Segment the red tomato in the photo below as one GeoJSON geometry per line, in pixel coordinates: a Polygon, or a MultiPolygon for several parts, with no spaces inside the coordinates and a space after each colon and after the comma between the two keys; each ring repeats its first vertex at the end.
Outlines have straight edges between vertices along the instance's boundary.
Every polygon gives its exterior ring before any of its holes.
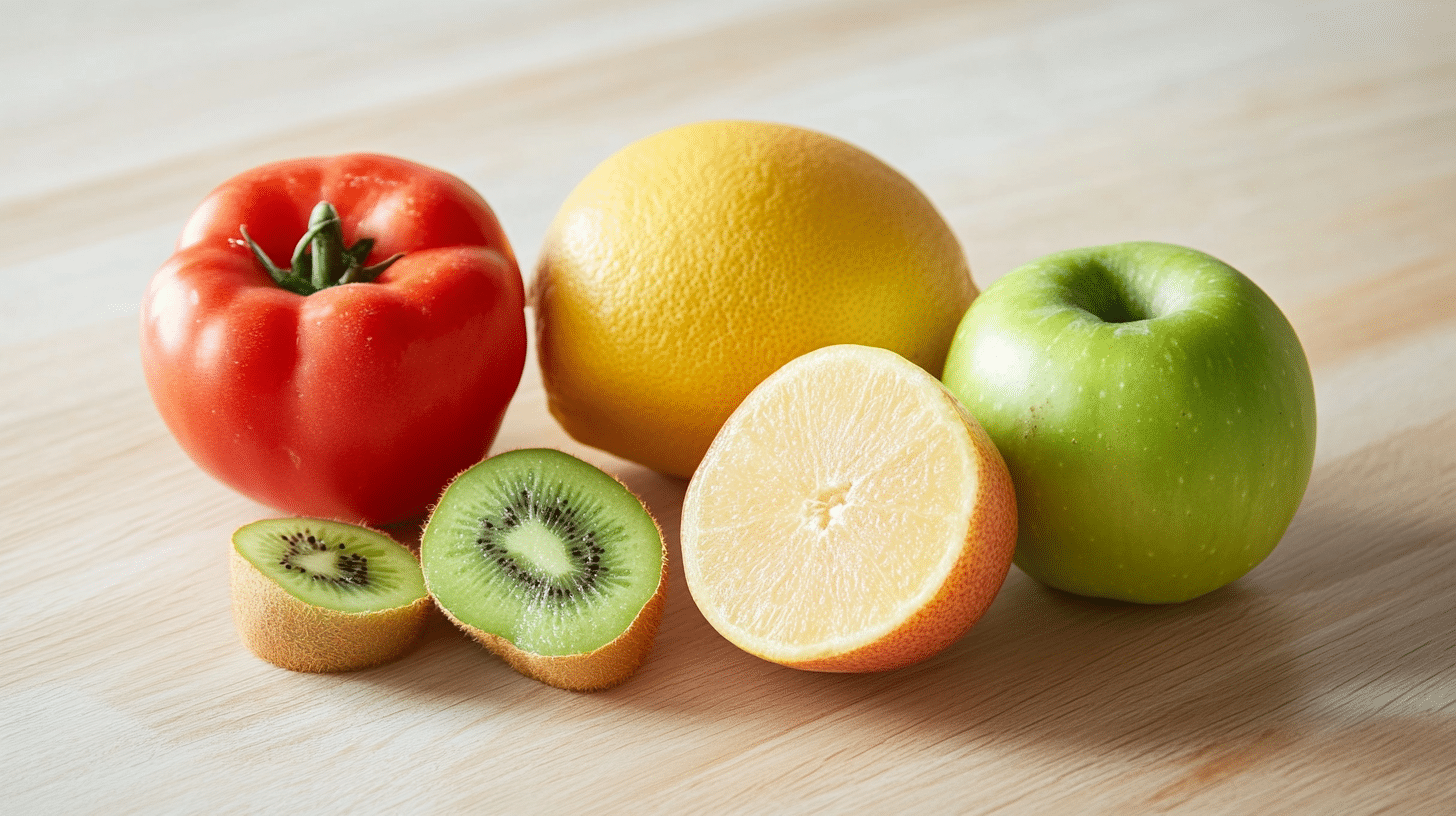
{"type": "MultiPolygon", "coordinates": [[[[216,478],[260,502],[289,513],[381,525],[422,515],[451,478],[486,455],[522,373],[526,346],[523,283],[515,258],[494,213],[475,191],[451,175],[396,158],[374,155],[346,155],[266,164],[223,183],[203,202],[184,228],[175,253],[154,276],[141,307],[141,352],[148,387],[166,425],[193,460],[216,478]],[[307,279],[313,266],[330,266],[330,275],[369,276],[367,267],[403,253],[371,282],[330,283],[306,296],[282,287],[248,244],[286,272],[295,253],[307,279]],[[294,249],[310,227],[310,213],[325,200],[338,211],[317,240],[294,249]]],[[[288,286],[310,292],[315,282],[294,280],[288,286]]]]}

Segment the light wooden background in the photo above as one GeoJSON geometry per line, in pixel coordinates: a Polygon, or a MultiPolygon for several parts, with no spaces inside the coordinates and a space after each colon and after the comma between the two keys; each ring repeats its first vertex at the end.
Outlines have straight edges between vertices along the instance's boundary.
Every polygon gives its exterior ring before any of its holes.
{"type": "MultiPolygon", "coordinates": [[[[151,812],[452,813],[475,812],[1456,813],[1456,5],[1447,0],[720,0],[239,2],[0,0],[0,553],[0,813],[151,812]],[[1321,428],[1316,468],[1304,505],[1274,556],[1237,584],[1180,607],[1150,608],[1092,602],[1044,590],[1015,570],[985,620],[946,654],[895,674],[835,677],[784,670],[739,653],[708,628],[677,581],[653,659],[628,685],[596,696],[560,692],[522,678],[441,623],[413,656],[386,668],[345,676],[294,675],[254,660],[238,643],[229,620],[225,549],[230,531],[269,512],[214,483],[188,463],[156,417],[141,381],[135,339],[138,298],[194,205],[223,178],[269,159],[363,149],[399,154],[464,176],[496,207],[528,272],[554,208],[593,165],[631,140],[679,123],[718,117],[770,118],[825,130],[875,152],[923,187],[957,230],[980,286],[1046,251],[1133,238],[1182,242],[1219,256],[1253,276],[1285,309],[1305,342],[1316,376],[1321,428]]],[[[548,418],[533,361],[497,446],[558,445],[617,471],[661,516],[674,547],[683,485],[572,444],[548,418]]]]}

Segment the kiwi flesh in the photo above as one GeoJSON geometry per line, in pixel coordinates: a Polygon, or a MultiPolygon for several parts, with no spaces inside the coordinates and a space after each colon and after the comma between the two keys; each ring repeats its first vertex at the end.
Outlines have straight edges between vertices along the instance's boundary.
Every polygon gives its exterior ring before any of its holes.
{"type": "Polygon", "coordinates": [[[421,541],[421,560],[428,589],[445,616],[524,675],[556,687],[580,691],[600,690],[619,684],[637,671],[650,652],[662,614],[668,557],[659,526],[642,502],[615,478],[585,461],[553,449],[523,449],[495,455],[459,475],[446,489],[427,522],[421,541]]]}
{"type": "Polygon", "coordinates": [[[264,519],[241,527],[233,534],[230,561],[233,618],[241,639],[256,656],[281,667],[300,672],[343,672],[376,666],[401,656],[416,643],[427,622],[431,604],[415,554],[381,532],[340,522],[305,518],[264,519]]]}

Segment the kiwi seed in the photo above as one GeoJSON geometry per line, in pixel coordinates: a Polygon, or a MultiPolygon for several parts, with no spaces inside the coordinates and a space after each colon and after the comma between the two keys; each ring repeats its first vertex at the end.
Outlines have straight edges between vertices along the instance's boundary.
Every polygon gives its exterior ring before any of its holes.
{"type": "Polygon", "coordinates": [[[527,449],[496,455],[460,475],[446,490],[429,519],[421,543],[421,559],[427,585],[438,606],[454,622],[524,674],[556,687],[592,691],[622,682],[640,666],[650,650],[661,615],[666,572],[666,554],[660,529],[641,501],[610,475],[575,457],[550,449],[527,449]]]}
{"type": "Polygon", "coordinates": [[[336,672],[366,668],[393,660],[413,646],[424,627],[431,604],[416,557],[406,548],[378,531],[333,521],[295,518],[262,520],[235,531],[230,559],[234,621],[243,642],[259,657],[287,669],[310,672],[336,672]]]}

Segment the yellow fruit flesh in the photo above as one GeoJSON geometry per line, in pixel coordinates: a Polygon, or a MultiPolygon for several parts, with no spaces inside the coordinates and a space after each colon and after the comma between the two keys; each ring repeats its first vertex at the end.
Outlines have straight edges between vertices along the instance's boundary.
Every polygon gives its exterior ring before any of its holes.
{"type": "Polygon", "coordinates": [[[1014,500],[1005,467],[984,434],[932,377],[894,354],[856,346],[826,349],[795,362],[760,385],[725,425],[689,487],[683,518],[683,561],[690,589],[702,612],[721,633],[747,651],[781,663],[852,670],[890,668],[923,658],[953,641],[984,611],[1008,570],[1014,538],[1014,500]],[[835,660],[868,649],[875,652],[838,665],[835,660]]]}

